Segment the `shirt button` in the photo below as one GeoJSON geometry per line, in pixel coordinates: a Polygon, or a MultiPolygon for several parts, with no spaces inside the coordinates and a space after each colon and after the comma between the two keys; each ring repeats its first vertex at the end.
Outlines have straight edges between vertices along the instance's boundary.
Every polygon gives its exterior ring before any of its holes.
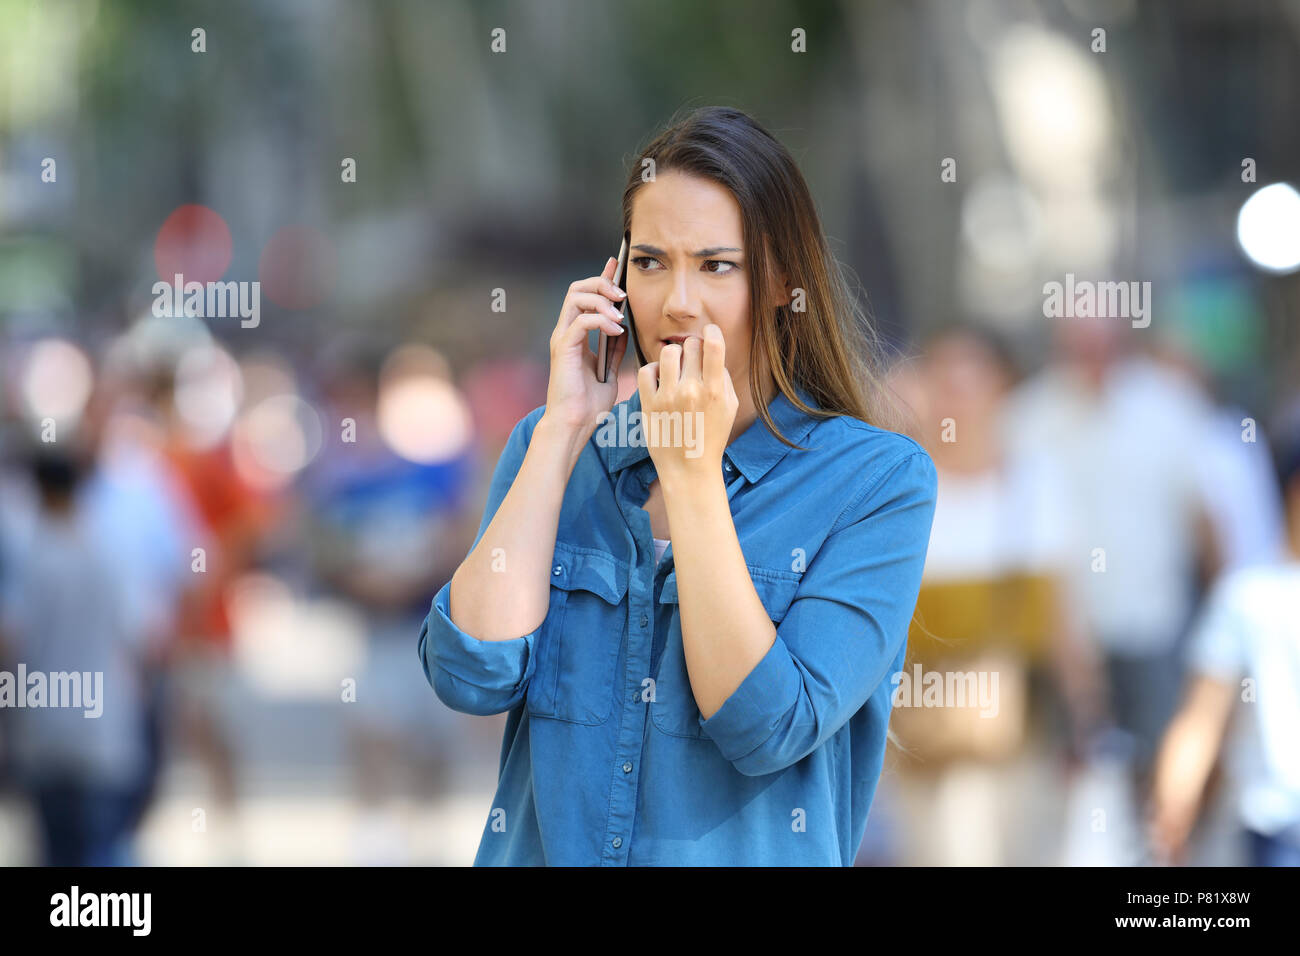
{"type": "Polygon", "coordinates": [[[612,841],[612,845],[615,849],[621,847],[622,843],[621,837],[615,837],[612,841]]]}
{"type": "Polygon", "coordinates": [[[724,465],[724,470],[728,472],[732,472],[732,466],[730,462],[726,462],[724,465]]]}
{"type": "Polygon", "coordinates": [[[556,565],[553,569],[553,575],[560,575],[563,569],[561,565],[556,565]]]}
{"type": "Polygon", "coordinates": [[[640,617],[640,626],[643,628],[647,627],[648,621],[648,616],[643,612],[640,617]]]}
{"type": "Polygon", "coordinates": [[[625,762],[622,768],[625,773],[630,773],[633,768],[631,762],[625,762]]]}

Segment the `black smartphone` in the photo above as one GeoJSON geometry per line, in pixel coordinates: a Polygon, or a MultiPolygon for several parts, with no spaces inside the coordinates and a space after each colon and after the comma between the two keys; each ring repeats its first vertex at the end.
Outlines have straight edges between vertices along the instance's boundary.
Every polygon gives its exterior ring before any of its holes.
{"type": "MultiPolygon", "coordinates": [[[[601,329],[598,333],[598,340],[596,368],[597,380],[602,383],[607,382],[612,371],[614,351],[609,335],[601,329]]],[[[625,231],[618,256],[616,270],[612,280],[614,285],[626,292],[626,275],[629,253],[629,236],[625,231]]],[[[620,315],[625,317],[630,314],[626,307],[627,301],[625,297],[622,302],[614,304],[620,315]]],[[[624,324],[624,335],[633,334],[629,324],[625,319],[624,324]]]]}

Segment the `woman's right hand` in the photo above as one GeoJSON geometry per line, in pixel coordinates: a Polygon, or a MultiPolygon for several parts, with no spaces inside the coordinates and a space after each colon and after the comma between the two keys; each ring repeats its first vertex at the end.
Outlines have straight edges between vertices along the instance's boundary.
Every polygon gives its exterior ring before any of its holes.
{"type": "Polygon", "coordinates": [[[618,320],[615,304],[625,301],[625,294],[611,281],[618,262],[611,256],[601,275],[576,281],[569,288],[550,341],[550,369],[545,416],[560,426],[588,437],[598,426],[597,415],[613,407],[617,394],[617,370],[627,347],[628,333],[618,320]],[[611,376],[606,383],[597,382],[595,369],[596,355],[586,342],[591,329],[603,330],[610,335],[610,347],[614,350],[611,376]]]}

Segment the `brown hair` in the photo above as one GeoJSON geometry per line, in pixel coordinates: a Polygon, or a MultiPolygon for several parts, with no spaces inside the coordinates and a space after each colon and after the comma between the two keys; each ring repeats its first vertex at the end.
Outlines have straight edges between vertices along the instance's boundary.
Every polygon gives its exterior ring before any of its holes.
{"type": "Polygon", "coordinates": [[[889,430],[905,431],[904,419],[885,382],[879,338],[848,286],[827,244],[810,190],[789,151],[745,112],[729,107],[698,107],[668,124],[640,154],[636,167],[630,170],[622,201],[623,232],[630,230],[633,198],[643,184],[644,160],[653,160],[654,176],[673,170],[709,179],[728,189],[741,208],[753,316],[749,386],[759,415],[770,430],[787,445],[797,447],[779,432],[763,398],[762,375],[769,369],[776,387],[798,408],[822,418],[843,414],[889,430]],[[774,304],[768,276],[783,274],[803,294],[802,311],[774,304]],[[795,384],[807,390],[819,408],[806,408],[794,392],[795,384]]]}
{"type": "Polygon", "coordinates": [[[951,340],[967,340],[984,351],[1005,378],[1008,387],[1013,387],[1024,380],[1024,374],[1018,356],[1007,337],[1000,331],[986,324],[965,318],[960,318],[945,322],[927,333],[920,342],[921,355],[929,356],[938,346],[951,340]]]}

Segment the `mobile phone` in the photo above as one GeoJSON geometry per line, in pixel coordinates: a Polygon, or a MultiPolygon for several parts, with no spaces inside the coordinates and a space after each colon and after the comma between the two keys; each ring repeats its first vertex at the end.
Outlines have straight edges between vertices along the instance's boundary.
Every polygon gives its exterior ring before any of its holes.
{"type": "MultiPolygon", "coordinates": [[[[596,368],[597,380],[602,383],[607,382],[612,371],[614,350],[608,334],[599,329],[596,368]]],[[[629,236],[625,231],[617,260],[616,270],[612,280],[614,285],[626,292],[625,276],[629,251],[629,236]]],[[[614,305],[624,318],[629,314],[626,310],[626,297],[620,302],[614,305]]],[[[624,336],[633,334],[628,322],[624,321],[624,336]]]]}

